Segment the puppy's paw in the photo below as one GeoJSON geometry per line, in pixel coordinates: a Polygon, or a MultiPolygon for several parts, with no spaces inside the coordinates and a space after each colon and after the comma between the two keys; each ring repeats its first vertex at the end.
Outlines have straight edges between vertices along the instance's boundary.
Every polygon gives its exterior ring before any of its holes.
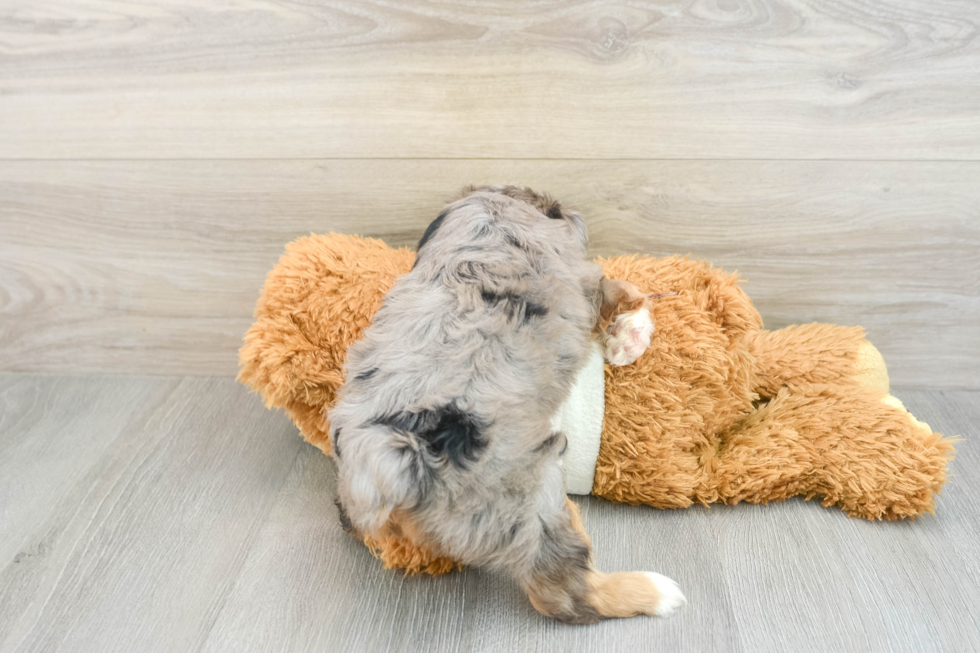
{"type": "Polygon", "coordinates": [[[606,330],[603,340],[603,356],[608,363],[619,366],[629,365],[642,355],[650,345],[654,327],[648,308],[643,307],[635,311],[619,314],[606,330]]]}
{"type": "Polygon", "coordinates": [[[593,572],[590,578],[591,593],[590,602],[603,617],[622,618],[642,615],[667,616],[687,601],[674,581],[660,574],[649,572],[622,572],[607,574],[600,572],[593,572]]]}
{"type": "Polygon", "coordinates": [[[657,589],[659,594],[659,600],[652,613],[657,616],[667,616],[671,614],[679,607],[687,603],[687,601],[676,582],[669,578],[660,574],[653,572],[644,572],[657,589]]]}

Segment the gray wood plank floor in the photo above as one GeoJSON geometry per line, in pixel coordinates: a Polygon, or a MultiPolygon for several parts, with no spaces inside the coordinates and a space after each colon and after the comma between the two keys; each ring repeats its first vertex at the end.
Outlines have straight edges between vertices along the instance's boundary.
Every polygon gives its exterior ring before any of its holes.
{"type": "Polygon", "coordinates": [[[333,462],[302,442],[284,415],[264,410],[260,401],[229,379],[195,378],[60,377],[0,375],[0,651],[641,651],[957,651],[980,650],[980,519],[977,496],[980,485],[980,391],[897,391],[913,412],[942,432],[965,436],[936,516],[909,523],[867,523],[798,499],[774,505],[659,511],[580,499],[602,569],[653,569],[677,579],[690,603],[670,619],[642,618],[574,628],[539,617],[513,582],[501,575],[472,570],[439,578],[408,578],[382,569],[366,550],[342,534],[332,502],[335,481],[333,462]]]}

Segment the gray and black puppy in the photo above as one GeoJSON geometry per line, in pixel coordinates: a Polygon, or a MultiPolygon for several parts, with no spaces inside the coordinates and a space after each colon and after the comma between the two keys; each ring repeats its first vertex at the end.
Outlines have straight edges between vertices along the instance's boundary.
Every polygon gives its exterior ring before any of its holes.
{"type": "Polygon", "coordinates": [[[593,569],[590,543],[573,504],[567,500],[561,462],[566,438],[550,429],[550,418],[570,393],[571,384],[589,356],[597,323],[607,324],[619,298],[639,292],[603,278],[601,267],[586,259],[588,236],[583,218],[545,195],[514,187],[467,188],[463,198],[449,205],[424,232],[413,271],[397,280],[361,341],[350,347],[345,371],[347,380],[328,416],[339,473],[340,506],[356,533],[378,533],[390,528],[414,541],[462,563],[506,570],[518,580],[539,612],[568,622],[591,623],[603,618],[670,613],[685,600],[675,582],[649,572],[604,574],[593,569]]]}

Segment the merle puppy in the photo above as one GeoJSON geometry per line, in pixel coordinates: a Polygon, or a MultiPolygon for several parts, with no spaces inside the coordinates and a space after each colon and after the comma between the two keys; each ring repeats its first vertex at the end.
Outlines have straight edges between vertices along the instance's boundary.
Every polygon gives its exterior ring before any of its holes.
{"type": "Polygon", "coordinates": [[[388,529],[462,563],[506,570],[518,580],[538,612],[569,622],[590,623],[604,618],[668,614],[685,601],[675,582],[650,572],[604,574],[593,568],[590,542],[573,503],[567,500],[561,461],[566,438],[550,429],[549,420],[568,395],[573,381],[590,354],[594,330],[606,326],[619,306],[639,295],[633,288],[603,279],[600,267],[586,260],[587,232],[583,219],[544,195],[512,187],[467,188],[463,198],[448,206],[424,232],[413,271],[397,280],[362,339],[348,350],[345,385],[328,417],[339,474],[340,505],[356,533],[378,533],[388,529]]]}

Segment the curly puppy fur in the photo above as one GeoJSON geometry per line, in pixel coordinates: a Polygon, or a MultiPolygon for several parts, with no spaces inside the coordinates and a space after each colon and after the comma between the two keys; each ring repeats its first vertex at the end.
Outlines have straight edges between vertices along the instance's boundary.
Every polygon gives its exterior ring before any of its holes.
{"type": "Polygon", "coordinates": [[[463,564],[505,569],[516,577],[539,611],[566,621],[589,624],[602,618],[665,613],[683,599],[671,581],[655,574],[601,574],[592,568],[590,542],[565,494],[561,461],[565,437],[550,430],[549,418],[569,395],[571,383],[591,352],[591,335],[604,310],[602,268],[586,260],[587,232],[583,219],[547,196],[512,187],[467,188],[463,198],[448,206],[423,234],[414,270],[397,281],[361,340],[349,349],[344,385],[328,417],[339,471],[340,502],[353,531],[367,537],[399,534],[463,564]]]}

